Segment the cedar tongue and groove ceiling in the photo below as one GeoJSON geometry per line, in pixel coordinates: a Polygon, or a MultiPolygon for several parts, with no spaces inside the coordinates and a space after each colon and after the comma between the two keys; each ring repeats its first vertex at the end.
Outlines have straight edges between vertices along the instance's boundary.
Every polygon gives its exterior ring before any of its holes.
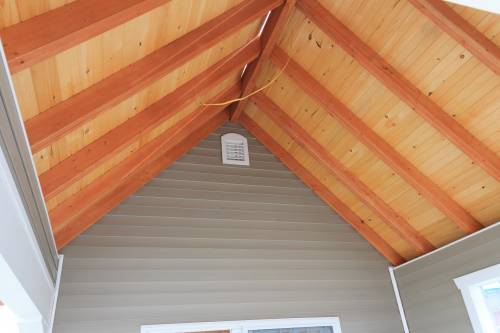
{"type": "Polygon", "coordinates": [[[247,129],[394,265],[399,264],[500,220],[500,16],[435,0],[14,0],[4,0],[1,6],[1,37],[58,247],[64,246],[226,121],[238,122],[247,129]],[[228,105],[218,103],[237,99],[228,105]]]}

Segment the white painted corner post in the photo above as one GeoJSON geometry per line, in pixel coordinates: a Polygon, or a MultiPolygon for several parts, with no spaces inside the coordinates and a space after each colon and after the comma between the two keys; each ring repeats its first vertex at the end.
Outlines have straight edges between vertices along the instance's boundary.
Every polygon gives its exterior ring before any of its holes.
{"type": "Polygon", "coordinates": [[[390,277],[394,292],[399,312],[400,315],[404,333],[410,333],[408,325],[406,318],[406,316],[401,298],[399,289],[396,278],[394,272],[395,267],[389,266],[389,269],[388,267],[390,277]]]}
{"type": "Polygon", "coordinates": [[[15,95],[3,48],[0,45],[0,212],[0,298],[15,316],[21,333],[46,333],[52,331],[63,257],[58,256],[50,225],[49,219],[36,173],[21,115],[15,95]]]}

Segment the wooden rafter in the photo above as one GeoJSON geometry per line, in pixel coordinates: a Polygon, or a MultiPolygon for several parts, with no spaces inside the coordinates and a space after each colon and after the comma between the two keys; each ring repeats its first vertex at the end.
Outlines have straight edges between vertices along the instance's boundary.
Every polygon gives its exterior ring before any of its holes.
{"type": "Polygon", "coordinates": [[[400,154],[373,130],[369,127],[340,101],[309,74],[297,63],[290,58],[281,48],[275,48],[270,58],[275,65],[281,68],[287,63],[285,73],[289,76],[308,94],[320,103],[328,113],[336,119],[360,141],[364,144],[419,192],[444,213],[464,231],[470,233],[481,229],[482,225],[432,181],[421,172],[409,161],[400,154]]]}
{"type": "Polygon", "coordinates": [[[265,14],[270,10],[281,4],[282,0],[246,0],[231,9],[131,65],[121,70],[40,114],[26,121],[26,129],[32,150],[35,153],[77,128],[101,112],[114,106],[171,72],[202,52],[265,14]]]}
{"type": "MultiPolygon", "coordinates": [[[[288,21],[294,9],[297,0],[286,0],[286,2],[281,6],[272,11],[262,32],[261,39],[262,46],[261,49],[261,55],[247,67],[242,78],[242,96],[246,96],[255,89],[257,77],[265,60],[268,59],[288,21]]],[[[241,114],[242,111],[248,103],[248,99],[247,99],[236,102],[232,107],[231,121],[236,122],[241,114]]]]}
{"type": "Polygon", "coordinates": [[[482,62],[498,75],[500,75],[500,48],[457,13],[443,1],[433,0],[408,0],[413,5],[436,24],[440,28],[447,33],[482,62]]]}
{"type": "Polygon", "coordinates": [[[353,33],[316,0],[300,0],[297,4],[301,11],[307,16],[334,41],[378,79],[389,89],[409,105],[451,142],[459,148],[472,160],[498,181],[500,181],[500,158],[483,143],[466,130],[462,125],[444,111],[426,95],[422,92],[353,33]]]}
{"type": "MultiPolygon", "coordinates": [[[[63,247],[128,197],[166,167],[174,162],[186,152],[228,119],[228,112],[222,112],[225,107],[215,106],[198,107],[198,109],[137,151],[106,173],[49,212],[51,218],[53,231],[58,249],[63,247]]],[[[233,98],[240,93],[239,85],[234,85],[215,97],[213,101],[226,98],[233,98]]]]}
{"type": "Polygon", "coordinates": [[[354,193],[368,206],[381,217],[397,232],[408,242],[413,245],[415,249],[421,253],[425,253],[434,249],[434,246],[421,235],[401,216],[378,196],[365,184],[361,181],[338,160],[324,147],[319,143],[291,117],[270,99],[262,93],[260,93],[252,97],[258,108],[264,112],[269,118],[281,128],[291,137],[304,149],[310,153],[316,160],[325,165],[328,169],[337,179],[343,183],[354,193]]]}
{"type": "Polygon", "coordinates": [[[1,34],[6,55],[11,73],[16,73],[41,61],[91,38],[170,1],[170,0],[79,0],[37,16],[25,21],[4,29],[1,34]]]}
{"type": "Polygon", "coordinates": [[[106,161],[114,157],[116,153],[133,143],[142,135],[174,115],[184,107],[195,100],[196,96],[215,86],[236,70],[240,69],[258,56],[261,46],[257,37],[250,43],[222,59],[217,63],[193,78],[157,102],[107,133],[39,176],[40,181],[45,198],[49,200],[75,182],[81,179],[90,172],[106,161]]]}
{"type": "Polygon", "coordinates": [[[283,148],[253,120],[245,114],[240,116],[240,123],[262,143],[323,200],[345,220],[393,265],[398,265],[406,261],[394,249],[371,228],[354,212],[337,197],[311,173],[305,168],[289,153],[283,148]]]}

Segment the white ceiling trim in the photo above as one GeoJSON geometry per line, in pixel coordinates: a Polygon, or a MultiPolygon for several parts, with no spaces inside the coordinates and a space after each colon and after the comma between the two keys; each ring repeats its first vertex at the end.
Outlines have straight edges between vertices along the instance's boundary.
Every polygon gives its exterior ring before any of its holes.
{"type": "Polygon", "coordinates": [[[449,2],[481,10],[491,12],[496,14],[500,14],[500,1],[498,0],[444,0],[449,2]]]}

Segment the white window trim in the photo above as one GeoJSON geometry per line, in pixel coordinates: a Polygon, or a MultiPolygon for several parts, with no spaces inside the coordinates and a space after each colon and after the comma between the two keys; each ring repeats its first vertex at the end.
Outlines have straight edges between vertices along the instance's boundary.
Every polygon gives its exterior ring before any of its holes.
{"type": "Polygon", "coordinates": [[[500,264],[492,266],[454,279],[455,284],[461,292],[471,321],[475,333],[496,333],[495,325],[488,314],[488,310],[481,292],[480,285],[491,282],[493,282],[500,277],[500,264]]]}
{"type": "Polygon", "coordinates": [[[234,321],[208,322],[171,324],[149,325],[141,325],[141,333],[169,333],[192,332],[197,332],[223,330],[230,330],[231,333],[247,333],[251,330],[286,328],[297,328],[312,327],[329,326],[333,328],[333,333],[341,333],[340,321],[338,317],[319,317],[315,318],[299,318],[277,319],[254,320],[234,321]]]}

